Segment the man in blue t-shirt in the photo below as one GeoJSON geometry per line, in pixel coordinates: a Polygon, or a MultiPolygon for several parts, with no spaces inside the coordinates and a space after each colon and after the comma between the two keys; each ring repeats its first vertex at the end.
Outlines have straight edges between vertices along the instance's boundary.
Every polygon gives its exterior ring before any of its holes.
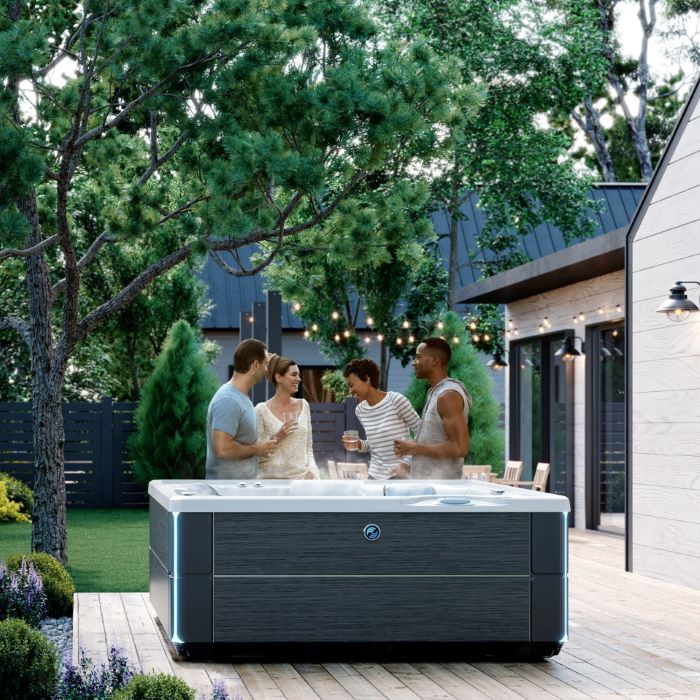
{"type": "Polygon", "coordinates": [[[250,479],[256,477],[258,456],[271,454],[275,446],[276,440],[258,441],[257,419],[253,404],[247,395],[252,387],[264,378],[267,362],[266,345],[259,340],[247,339],[238,344],[233,356],[234,372],[230,380],[219,388],[209,404],[207,416],[207,436],[206,479],[250,479]]]}

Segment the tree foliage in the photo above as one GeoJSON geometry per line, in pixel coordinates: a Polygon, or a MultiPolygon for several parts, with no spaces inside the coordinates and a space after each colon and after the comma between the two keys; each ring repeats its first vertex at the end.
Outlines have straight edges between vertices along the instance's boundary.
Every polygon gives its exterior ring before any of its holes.
{"type": "Polygon", "coordinates": [[[152,373],[144,385],[142,397],[134,416],[136,432],[129,445],[134,459],[133,470],[138,481],[145,485],[152,479],[182,478],[186,479],[203,478],[206,453],[206,417],[208,405],[220,383],[208,365],[195,332],[186,321],[178,321],[171,329],[152,373]]]}
{"type": "MultiPolygon", "coordinates": [[[[473,401],[470,411],[470,449],[465,463],[474,464],[490,464],[500,472],[504,463],[504,437],[503,430],[499,428],[500,408],[493,395],[492,380],[477,351],[468,341],[463,321],[453,312],[448,312],[440,320],[433,333],[445,338],[452,346],[452,354],[448,369],[448,375],[461,381],[470,393],[473,401]]],[[[407,392],[407,396],[418,413],[422,413],[428,390],[427,382],[414,377],[407,392]]]]}
{"type": "Polygon", "coordinates": [[[36,506],[31,545],[66,562],[65,500],[60,403],[69,369],[79,347],[104,323],[127,308],[150,283],[187,260],[209,253],[229,272],[245,275],[234,255],[239,247],[256,242],[272,241],[271,259],[290,238],[339,217],[360,219],[366,212],[349,204],[341,214],[338,209],[362,182],[387,169],[386,164],[432,134],[445,100],[441,68],[429,48],[420,44],[399,46],[380,40],[360,3],[341,0],[229,0],[180,2],[176,0],[47,0],[41,3],[0,0],[0,253],[0,266],[23,264],[23,277],[9,276],[12,300],[0,307],[0,331],[13,330],[28,349],[35,439],[36,506]],[[88,288],[89,277],[103,265],[101,274],[112,275],[97,299],[88,288]],[[119,249],[108,266],[109,250],[119,249]]]}
{"type": "MultiPolygon", "coordinates": [[[[456,62],[464,85],[475,86],[478,94],[466,92],[463,97],[477,108],[449,126],[448,147],[436,165],[439,176],[433,180],[433,205],[446,208],[452,220],[452,252],[456,255],[456,227],[464,197],[477,190],[486,224],[478,243],[487,253],[481,264],[485,276],[525,262],[518,238],[545,219],[561,228],[567,240],[591,234],[593,222],[584,215],[590,181],[577,175],[567,154],[569,142],[565,135],[548,124],[548,116],[574,109],[591,85],[600,85],[605,70],[600,55],[597,15],[588,0],[572,0],[556,5],[548,0],[504,0],[496,5],[490,0],[382,0],[380,15],[389,36],[424,36],[435,52],[456,62]]],[[[449,283],[454,288],[454,268],[449,283]]]]}

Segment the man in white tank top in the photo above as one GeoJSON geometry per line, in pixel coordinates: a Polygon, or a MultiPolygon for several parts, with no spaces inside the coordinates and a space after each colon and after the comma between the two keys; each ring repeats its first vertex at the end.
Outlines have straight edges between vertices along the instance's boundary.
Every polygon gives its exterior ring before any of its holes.
{"type": "Polygon", "coordinates": [[[413,363],[416,377],[426,379],[430,387],[426,400],[415,441],[396,440],[393,445],[397,456],[413,455],[411,474],[412,479],[461,479],[464,459],[469,450],[470,440],[468,425],[468,412],[473,400],[461,382],[448,376],[447,370],[451,354],[450,346],[444,339],[432,337],[424,340],[418,346],[413,363]]]}

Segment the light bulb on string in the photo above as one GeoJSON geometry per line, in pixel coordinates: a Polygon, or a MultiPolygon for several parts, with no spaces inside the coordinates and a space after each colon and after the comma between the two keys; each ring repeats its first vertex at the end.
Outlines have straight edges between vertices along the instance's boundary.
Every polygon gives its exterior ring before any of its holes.
{"type": "Polygon", "coordinates": [[[473,331],[477,329],[477,325],[475,321],[472,320],[469,325],[470,330],[474,330],[473,331]]]}
{"type": "Polygon", "coordinates": [[[297,312],[301,310],[301,304],[298,302],[294,302],[293,305],[293,309],[296,313],[297,312]]]}
{"type": "Polygon", "coordinates": [[[410,323],[408,320],[404,320],[402,324],[402,328],[406,329],[410,328],[410,323]]]}
{"type": "Polygon", "coordinates": [[[480,336],[477,334],[473,334],[472,337],[473,342],[478,343],[480,340],[480,336]]]}
{"type": "Polygon", "coordinates": [[[598,307],[597,309],[597,313],[600,315],[601,315],[605,312],[604,311],[602,307],[598,307]]]}
{"type": "Polygon", "coordinates": [[[335,310],[331,312],[331,318],[334,320],[338,320],[339,316],[339,312],[335,310]]]}
{"type": "Polygon", "coordinates": [[[438,321],[437,326],[438,330],[442,330],[444,328],[444,324],[442,321],[438,321]]]}
{"type": "Polygon", "coordinates": [[[370,337],[369,336],[365,336],[364,338],[364,342],[365,344],[369,344],[371,341],[370,337]]]}
{"type": "Polygon", "coordinates": [[[334,339],[337,342],[339,342],[341,338],[339,334],[335,334],[334,339]]]}
{"type": "Polygon", "coordinates": [[[460,342],[460,338],[457,336],[453,336],[452,340],[454,344],[459,344],[460,342]]]}
{"type": "Polygon", "coordinates": [[[413,344],[415,341],[415,337],[412,335],[411,334],[408,338],[408,342],[411,344],[413,344]]]}
{"type": "Polygon", "coordinates": [[[345,338],[349,338],[351,334],[349,330],[346,329],[343,333],[343,335],[345,338]]]}
{"type": "Polygon", "coordinates": [[[377,339],[380,343],[381,342],[385,339],[384,338],[383,334],[379,333],[377,335],[377,339]]]}
{"type": "Polygon", "coordinates": [[[398,337],[395,342],[396,342],[396,345],[400,346],[404,343],[403,342],[402,338],[398,337]]]}
{"type": "Polygon", "coordinates": [[[489,342],[491,338],[489,334],[487,333],[485,333],[483,337],[483,339],[485,342],[489,342]]]}
{"type": "Polygon", "coordinates": [[[551,328],[551,324],[547,316],[545,316],[543,320],[543,325],[547,328],[551,328]]]}
{"type": "Polygon", "coordinates": [[[303,335],[305,339],[308,339],[310,336],[310,334],[308,330],[304,330],[304,331],[303,335]]]}
{"type": "Polygon", "coordinates": [[[583,312],[579,312],[578,316],[578,320],[582,322],[585,321],[585,316],[583,312]]]}
{"type": "Polygon", "coordinates": [[[620,313],[622,309],[620,304],[617,304],[616,307],[616,312],[620,313]]]}
{"type": "Polygon", "coordinates": [[[314,332],[318,332],[319,327],[318,326],[315,322],[314,324],[312,324],[311,330],[314,332]]]}
{"type": "Polygon", "coordinates": [[[374,319],[370,316],[371,317],[367,317],[366,321],[368,326],[370,326],[374,325],[374,319]]]}

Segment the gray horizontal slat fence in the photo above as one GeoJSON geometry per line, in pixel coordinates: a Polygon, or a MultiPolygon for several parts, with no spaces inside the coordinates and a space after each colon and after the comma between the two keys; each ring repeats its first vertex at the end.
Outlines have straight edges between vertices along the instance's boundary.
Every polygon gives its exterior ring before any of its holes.
{"type": "MultiPolygon", "coordinates": [[[[128,439],[134,431],[133,416],[136,404],[115,402],[106,397],[100,403],[72,402],[62,404],[66,440],[64,448],[66,495],[70,507],[138,507],[147,505],[148,499],[144,489],[135,481],[132,469],[133,461],[127,448],[128,439]]],[[[0,402],[0,471],[7,472],[32,487],[34,468],[31,403],[0,402]]],[[[328,459],[340,461],[368,461],[368,455],[345,451],[342,447],[341,436],[345,429],[357,429],[364,438],[364,433],[355,415],[356,400],[348,399],[343,403],[310,403],[314,453],[318,465],[325,468],[328,459]]]]}
{"type": "MultiPolygon", "coordinates": [[[[123,507],[147,505],[147,496],[143,488],[134,482],[127,442],[133,428],[134,403],[115,403],[108,397],[98,403],[69,402],[62,404],[65,435],[64,455],[67,504],[72,507],[123,507]]],[[[0,406],[0,470],[11,474],[32,488],[34,479],[34,463],[32,435],[32,409],[30,403],[2,402],[0,406]]]]}

